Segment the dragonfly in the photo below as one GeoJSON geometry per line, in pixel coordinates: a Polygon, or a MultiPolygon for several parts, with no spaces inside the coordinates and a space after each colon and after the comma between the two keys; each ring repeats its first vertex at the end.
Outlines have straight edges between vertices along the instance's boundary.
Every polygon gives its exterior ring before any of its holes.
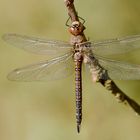
{"type": "Polygon", "coordinates": [[[57,79],[64,78],[70,75],[75,71],[75,83],[76,105],[76,111],[77,131],[80,132],[80,128],[82,120],[82,65],[84,64],[89,67],[93,81],[97,81],[101,79],[108,79],[110,78],[114,80],[140,80],[140,65],[132,64],[125,62],[120,61],[109,58],[109,56],[127,53],[140,48],[140,35],[135,35],[118,38],[99,41],[87,41],[82,43],[78,43],[73,45],[71,43],[67,42],[48,39],[44,39],[22,35],[16,34],[5,34],[3,37],[4,40],[12,45],[29,52],[34,53],[41,55],[54,55],[58,56],[49,60],[38,62],[40,63],[33,64],[23,67],[14,70],[8,74],[8,79],[15,81],[48,81],[57,79]]]}

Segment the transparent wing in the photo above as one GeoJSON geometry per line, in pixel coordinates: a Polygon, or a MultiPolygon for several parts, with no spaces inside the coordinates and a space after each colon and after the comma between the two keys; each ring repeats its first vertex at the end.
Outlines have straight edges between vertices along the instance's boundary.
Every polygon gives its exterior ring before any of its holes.
{"type": "Polygon", "coordinates": [[[106,40],[102,41],[94,42],[91,43],[92,51],[93,49],[94,54],[106,56],[108,55],[121,54],[129,52],[133,50],[138,49],[140,48],[140,35],[131,35],[133,36],[129,36],[115,39],[106,40]]]}
{"type": "Polygon", "coordinates": [[[9,72],[8,78],[9,80],[22,81],[46,81],[58,79],[65,77],[73,73],[74,69],[72,58],[72,56],[71,52],[60,57],[53,59],[49,61],[39,62],[41,63],[31,65],[21,68],[13,70],[10,74],[9,72]]]}
{"type": "Polygon", "coordinates": [[[40,54],[60,54],[58,55],[62,54],[67,53],[72,49],[72,45],[71,45],[68,43],[61,41],[50,40],[37,38],[25,36],[24,35],[12,34],[4,34],[2,38],[7,42],[12,45],[25,50],[33,53],[40,54]]]}
{"type": "Polygon", "coordinates": [[[100,65],[105,69],[106,69],[110,78],[116,80],[140,80],[140,65],[137,65],[124,62],[116,61],[117,60],[112,60],[105,58],[97,56],[96,57],[98,60],[100,65]]]}

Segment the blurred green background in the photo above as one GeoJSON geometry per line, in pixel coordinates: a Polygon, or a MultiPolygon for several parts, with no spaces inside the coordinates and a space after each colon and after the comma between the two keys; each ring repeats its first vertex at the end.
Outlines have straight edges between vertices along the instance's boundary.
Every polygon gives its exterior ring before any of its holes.
{"type": "MultiPolygon", "coordinates": [[[[50,58],[50,56],[40,56],[28,53],[16,48],[10,46],[0,39],[0,140],[70,140],[74,139],[79,140],[125,140],[123,139],[132,140],[140,140],[140,118],[128,107],[118,103],[110,93],[99,84],[93,83],[92,82],[90,75],[86,69],[83,73],[83,117],[81,133],[77,134],[76,130],[75,111],[74,75],[64,79],[50,82],[11,82],[6,79],[7,75],[12,69],[36,62],[40,60],[45,60],[50,58]]],[[[0,0],[0,37],[5,33],[15,33],[40,37],[52,38],[52,39],[68,41],[70,36],[65,25],[65,21],[68,19],[66,7],[64,5],[63,0],[13,0],[0,0]]],[[[91,40],[95,40],[119,37],[134,34],[140,34],[140,0],[95,0],[81,1],[75,0],[75,3],[79,16],[83,17],[86,21],[85,25],[87,29],[85,31],[86,36],[91,40]]],[[[140,103],[140,81],[116,81],[119,87],[126,93],[140,103]]],[[[123,56],[124,60],[140,64],[140,51],[123,56]]]]}

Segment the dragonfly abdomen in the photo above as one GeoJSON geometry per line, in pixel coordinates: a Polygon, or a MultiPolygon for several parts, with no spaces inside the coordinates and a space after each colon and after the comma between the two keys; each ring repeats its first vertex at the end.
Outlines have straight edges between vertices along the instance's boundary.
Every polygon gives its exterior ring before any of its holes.
{"type": "Polygon", "coordinates": [[[77,54],[76,52],[74,56],[75,68],[75,86],[76,102],[76,114],[77,128],[78,134],[80,131],[80,127],[82,119],[82,77],[81,72],[82,68],[81,70],[82,62],[83,59],[81,53],[77,52],[77,54]]]}

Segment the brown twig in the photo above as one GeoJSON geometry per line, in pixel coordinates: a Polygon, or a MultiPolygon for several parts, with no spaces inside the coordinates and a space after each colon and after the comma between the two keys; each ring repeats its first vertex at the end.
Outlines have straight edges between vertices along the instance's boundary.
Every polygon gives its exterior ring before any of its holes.
{"type": "Polygon", "coordinates": [[[79,20],[77,13],[75,9],[75,7],[73,3],[74,3],[74,0],[64,0],[64,2],[68,10],[68,14],[70,17],[72,22],[76,21],[80,21],[79,20]]]}
{"type": "Polygon", "coordinates": [[[99,82],[108,90],[114,95],[119,102],[123,102],[125,104],[129,104],[132,109],[136,112],[136,114],[140,115],[140,105],[128,96],[121,90],[120,90],[114,82],[110,79],[106,80],[100,80],[99,82]]]}

